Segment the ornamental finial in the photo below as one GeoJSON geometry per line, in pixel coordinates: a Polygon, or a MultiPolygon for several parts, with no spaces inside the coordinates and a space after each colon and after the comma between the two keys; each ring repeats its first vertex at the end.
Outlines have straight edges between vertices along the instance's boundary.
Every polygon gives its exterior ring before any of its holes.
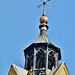
{"type": "Polygon", "coordinates": [[[45,7],[46,5],[50,8],[51,7],[47,4],[45,3],[49,2],[47,1],[52,2],[49,0],[46,1],[44,0],[45,1],[39,0],[43,2],[43,4],[39,5],[38,8],[43,5],[44,5],[43,12],[43,16],[46,16],[45,11],[45,7]]]}

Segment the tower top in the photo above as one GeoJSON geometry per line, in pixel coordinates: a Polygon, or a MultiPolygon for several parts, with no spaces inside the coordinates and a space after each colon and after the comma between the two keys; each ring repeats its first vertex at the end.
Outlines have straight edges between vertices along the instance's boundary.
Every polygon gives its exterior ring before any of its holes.
{"type": "Polygon", "coordinates": [[[48,28],[49,28],[47,24],[48,22],[48,18],[46,17],[45,10],[46,4],[49,8],[51,6],[47,5],[47,2],[50,2],[50,0],[44,1],[46,0],[39,0],[43,2],[42,4],[38,6],[38,8],[43,5],[44,6],[43,9],[43,14],[41,18],[40,19],[40,23],[39,27],[40,31],[40,34],[37,40],[25,49],[24,51],[26,59],[25,64],[26,62],[25,67],[27,70],[33,69],[33,75],[39,75],[37,74],[41,73],[41,75],[45,75],[46,74],[47,75],[47,69],[50,69],[51,70],[53,66],[56,67],[58,66],[58,60],[62,59],[61,58],[60,48],[57,47],[50,42],[48,38],[47,33],[48,28]]]}

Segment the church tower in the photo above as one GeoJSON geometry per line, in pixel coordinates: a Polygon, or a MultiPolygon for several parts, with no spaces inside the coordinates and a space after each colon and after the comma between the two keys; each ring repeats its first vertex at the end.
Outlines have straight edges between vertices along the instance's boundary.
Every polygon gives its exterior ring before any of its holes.
{"type": "MultiPolygon", "coordinates": [[[[23,69],[13,64],[12,63],[11,68],[9,72],[9,75],[14,75],[12,74],[17,75],[69,75],[69,73],[66,66],[64,62],[61,64],[59,64],[59,62],[61,59],[61,55],[60,48],[57,47],[50,42],[47,35],[47,31],[49,28],[48,23],[48,19],[45,12],[45,7],[46,5],[49,6],[49,5],[45,4],[49,1],[50,3],[50,0],[47,1],[44,0],[44,2],[41,0],[43,2],[42,6],[43,5],[44,7],[42,17],[40,19],[40,23],[39,27],[40,31],[40,34],[37,40],[25,49],[24,48],[25,62],[25,68],[23,69]]],[[[37,6],[40,7],[41,5],[37,6]]]]}
{"type": "Polygon", "coordinates": [[[38,75],[39,71],[41,74],[46,74],[47,75],[47,70],[52,70],[53,65],[55,68],[59,65],[59,62],[57,61],[61,60],[61,55],[60,48],[57,47],[50,42],[47,36],[47,31],[49,27],[47,24],[48,24],[48,18],[46,16],[45,11],[45,7],[46,3],[45,0],[44,1],[43,3],[44,7],[43,14],[41,18],[40,19],[40,23],[39,28],[40,30],[40,34],[37,40],[25,49],[24,52],[26,60],[25,61],[25,69],[30,70],[32,67],[34,75],[38,75]]]}

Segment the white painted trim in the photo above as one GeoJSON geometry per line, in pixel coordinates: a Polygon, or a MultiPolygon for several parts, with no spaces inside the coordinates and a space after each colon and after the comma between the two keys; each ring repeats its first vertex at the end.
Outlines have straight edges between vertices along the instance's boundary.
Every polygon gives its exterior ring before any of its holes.
{"type": "Polygon", "coordinates": [[[42,29],[40,30],[46,30],[48,29],[44,26],[40,28],[42,29]]]}

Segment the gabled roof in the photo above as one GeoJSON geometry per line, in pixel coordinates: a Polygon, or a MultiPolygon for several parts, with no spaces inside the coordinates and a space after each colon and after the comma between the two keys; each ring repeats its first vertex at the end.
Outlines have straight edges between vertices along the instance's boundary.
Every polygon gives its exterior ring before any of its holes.
{"type": "Polygon", "coordinates": [[[12,64],[8,75],[27,75],[28,71],[16,65],[12,64]]]}
{"type": "Polygon", "coordinates": [[[58,67],[53,69],[48,75],[71,75],[69,73],[66,65],[64,61],[63,63],[61,63],[58,67]]]}

